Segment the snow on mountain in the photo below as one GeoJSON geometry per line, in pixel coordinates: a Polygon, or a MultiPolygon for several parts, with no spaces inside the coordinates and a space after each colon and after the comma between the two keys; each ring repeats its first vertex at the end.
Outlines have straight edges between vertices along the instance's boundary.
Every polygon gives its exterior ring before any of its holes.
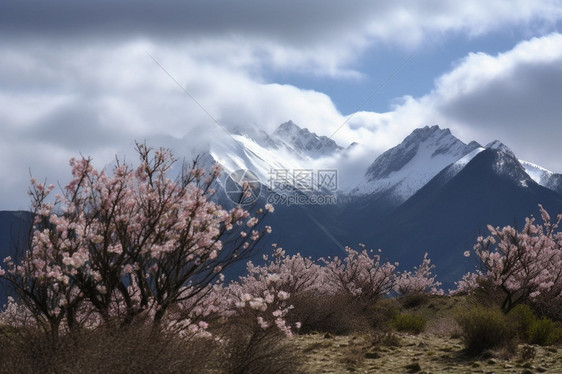
{"type": "Polygon", "coordinates": [[[497,139],[483,147],[478,147],[468,154],[455,162],[446,168],[442,176],[443,182],[451,179],[457,174],[478,154],[486,149],[498,151],[499,154],[494,168],[499,174],[517,178],[519,185],[527,188],[529,183],[529,178],[541,186],[548,188],[559,193],[562,193],[562,175],[554,173],[540,166],[527,161],[518,159],[510,148],[497,139]]]}
{"type": "MultiPolygon", "coordinates": [[[[447,166],[477,150],[480,146],[475,141],[467,145],[452,135],[449,129],[441,129],[437,126],[427,127],[414,130],[401,144],[383,153],[369,166],[364,178],[352,192],[353,194],[360,195],[388,192],[395,198],[398,203],[405,201],[447,166]]],[[[462,160],[467,163],[470,160],[462,160]]]]}
{"type": "Polygon", "coordinates": [[[525,169],[528,175],[536,182],[541,185],[544,185],[554,173],[540,166],[524,160],[519,160],[522,165],[525,169]]]}
{"type": "Polygon", "coordinates": [[[209,157],[212,161],[220,163],[225,170],[225,174],[241,169],[249,170],[256,174],[262,184],[268,186],[272,186],[279,180],[275,175],[279,171],[288,173],[284,184],[289,184],[295,187],[295,181],[291,178],[295,170],[309,170],[321,164],[322,157],[329,156],[344,149],[325,136],[319,136],[289,121],[281,125],[270,135],[255,126],[248,126],[235,129],[231,135],[214,141],[210,144],[209,157]]]}
{"type": "Polygon", "coordinates": [[[445,183],[446,181],[450,180],[458,174],[469,162],[481,152],[487,149],[479,146],[473,150],[469,153],[459,159],[444,169],[443,170],[441,183],[445,183]]]}
{"type": "Polygon", "coordinates": [[[305,169],[303,159],[286,148],[270,148],[264,147],[248,136],[244,135],[233,135],[229,141],[218,142],[212,143],[209,153],[213,160],[221,164],[227,174],[240,169],[250,170],[256,174],[262,184],[269,185],[272,171],[277,170],[292,170],[305,169]]]}
{"type": "MultiPolygon", "coordinates": [[[[536,183],[562,194],[562,175],[553,173],[537,165],[517,159],[511,150],[497,139],[482,148],[477,142],[464,143],[451,134],[450,129],[441,129],[437,126],[427,126],[415,130],[398,145],[382,154],[369,166],[361,182],[351,190],[350,195],[359,196],[383,193],[393,199],[395,205],[404,202],[443,170],[442,178],[444,182],[451,179],[458,173],[476,156],[485,149],[497,150],[500,154],[495,167],[498,173],[519,179],[520,186],[527,186],[531,179],[536,183]]],[[[345,154],[346,150],[327,137],[318,135],[289,121],[280,125],[271,135],[255,126],[236,129],[230,137],[215,141],[211,144],[205,163],[220,162],[228,173],[240,169],[250,170],[257,175],[262,184],[269,186],[273,185],[273,174],[278,170],[285,170],[291,173],[296,170],[308,170],[322,165],[323,158],[339,154],[345,154]]],[[[290,177],[286,182],[292,184],[290,177]]]]}
{"type": "Polygon", "coordinates": [[[521,164],[524,168],[527,174],[537,183],[542,186],[562,194],[562,175],[560,174],[554,173],[540,166],[530,162],[522,160],[519,160],[521,164]]]}
{"type": "Polygon", "coordinates": [[[531,176],[531,174],[537,175],[538,168],[533,169],[530,167],[526,168],[521,160],[518,160],[513,151],[499,140],[495,140],[487,145],[486,144],[486,149],[494,150],[498,152],[498,156],[493,167],[499,175],[504,175],[518,182],[520,186],[527,187],[531,181],[537,182],[539,184],[536,179],[531,176]],[[527,169],[532,172],[530,174],[527,169]]]}
{"type": "Polygon", "coordinates": [[[289,121],[282,124],[276,129],[272,135],[272,138],[295,152],[315,159],[325,156],[331,155],[344,149],[335,143],[337,142],[325,136],[320,136],[315,133],[310,132],[308,129],[299,127],[291,121],[289,121]]]}
{"type": "Polygon", "coordinates": [[[494,140],[485,146],[486,149],[489,149],[498,150],[511,156],[515,157],[515,156],[512,150],[500,141],[498,140],[494,140]]]}

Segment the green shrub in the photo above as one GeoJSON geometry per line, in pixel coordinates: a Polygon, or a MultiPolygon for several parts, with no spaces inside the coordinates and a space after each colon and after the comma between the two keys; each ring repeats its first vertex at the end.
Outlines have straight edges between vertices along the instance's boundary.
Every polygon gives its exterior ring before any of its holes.
{"type": "Polygon", "coordinates": [[[542,319],[533,321],[528,328],[527,333],[529,343],[533,344],[537,344],[543,346],[552,345],[561,341],[562,339],[562,328],[559,323],[557,323],[547,318],[542,318],[542,319]]]}
{"type": "Polygon", "coordinates": [[[536,322],[537,318],[533,311],[528,305],[520,304],[513,308],[507,315],[508,320],[512,323],[516,330],[520,338],[527,340],[529,327],[535,322],[536,322]]]}
{"type": "Polygon", "coordinates": [[[506,316],[498,309],[491,309],[480,307],[475,307],[466,311],[457,314],[456,319],[463,331],[462,336],[469,353],[478,354],[488,349],[504,347],[510,347],[517,333],[506,316]]]}
{"type": "Polygon", "coordinates": [[[418,314],[401,314],[394,317],[393,323],[394,327],[399,331],[412,333],[414,334],[418,334],[424,331],[426,324],[426,319],[422,316],[418,314]]]}
{"type": "Polygon", "coordinates": [[[367,307],[365,311],[366,316],[369,322],[371,327],[376,330],[384,330],[388,329],[388,325],[400,312],[399,304],[397,303],[395,299],[384,299],[380,300],[374,304],[367,307]]]}

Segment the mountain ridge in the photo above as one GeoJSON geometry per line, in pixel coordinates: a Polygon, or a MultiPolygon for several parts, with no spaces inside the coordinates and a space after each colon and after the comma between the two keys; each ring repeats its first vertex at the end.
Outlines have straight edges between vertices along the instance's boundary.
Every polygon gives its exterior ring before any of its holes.
{"type": "Polygon", "coordinates": [[[518,159],[512,151],[500,141],[492,141],[484,147],[475,142],[464,143],[455,137],[449,129],[430,126],[415,130],[399,144],[378,156],[364,171],[365,177],[361,183],[374,183],[374,188],[349,193],[339,192],[335,204],[314,202],[310,195],[324,195],[323,190],[305,191],[292,185],[289,191],[276,191],[270,188],[271,169],[294,170],[315,170],[321,163],[313,157],[321,150],[329,158],[347,151],[328,138],[317,135],[289,121],[281,125],[270,135],[258,129],[240,129],[222,142],[214,142],[202,160],[205,165],[218,162],[224,165],[225,170],[219,184],[220,204],[228,208],[235,204],[226,197],[224,180],[229,173],[238,169],[246,169],[255,172],[263,186],[259,200],[248,209],[260,209],[274,193],[294,194],[304,198],[297,203],[280,202],[275,207],[275,213],[267,217],[267,224],[273,227],[273,233],[264,243],[276,243],[290,253],[299,253],[316,258],[343,254],[344,246],[353,246],[360,242],[372,248],[382,248],[384,256],[407,266],[418,264],[426,250],[435,265],[439,280],[449,286],[471,268],[462,255],[464,251],[471,248],[477,235],[484,231],[487,224],[497,226],[512,224],[514,219],[522,222],[525,217],[536,213],[539,202],[555,213],[562,211],[562,176],[534,164],[518,159]],[[320,144],[310,156],[295,148],[307,144],[320,144]]]}

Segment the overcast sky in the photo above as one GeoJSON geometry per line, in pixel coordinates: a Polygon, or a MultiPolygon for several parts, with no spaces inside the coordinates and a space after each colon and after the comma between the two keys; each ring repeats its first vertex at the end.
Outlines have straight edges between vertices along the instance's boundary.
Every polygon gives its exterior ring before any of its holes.
{"type": "Polygon", "coordinates": [[[152,145],[172,145],[186,155],[191,144],[200,144],[201,135],[212,139],[221,129],[154,61],[151,56],[224,127],[231,128],[254,124],[270,132],[287,119],[333,139],[344,146],[356,141],[363,146],[354,155],[365,168],[381,152],[397,144],[416,127],[438,124],[466,142],[474,140],[484,144],[499,138],[521,158],[562,173],[562,2],[529,0],[444,1],[373,1],[289,0],[87,1],[54,0],[0,1],[0,177],[2,184],[0,209],[24,209],[28,207],[26,192],[30,173],[40,179],[64,183],[69,179],[68,158],[81,155],[92,155],[100,167],[111,162],[115,155],[130,151],[135,140],[149,139],[152,145]]]}

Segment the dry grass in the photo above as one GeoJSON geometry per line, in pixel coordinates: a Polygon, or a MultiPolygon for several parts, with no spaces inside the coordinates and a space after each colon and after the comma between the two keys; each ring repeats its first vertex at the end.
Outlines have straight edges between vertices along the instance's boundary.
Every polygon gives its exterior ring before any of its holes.
{"type": "Polygon", "coordinates": [[[11,339],[5,335],[0,336],[0,373],[125,373],[129,372],[160,373],[212,372],[215,368],[213,361],[200,359],[216,349],[216,343],[208,339],[200,339],[187,342],[177,337],[160,333],[154,333],[150,329],[138,327],[116,330],[99,329],[92,331],[84,331],[61,337],[58,342],[54,343],[43,335],[30,333],[26,334],[27,341],[11,339]]]}

